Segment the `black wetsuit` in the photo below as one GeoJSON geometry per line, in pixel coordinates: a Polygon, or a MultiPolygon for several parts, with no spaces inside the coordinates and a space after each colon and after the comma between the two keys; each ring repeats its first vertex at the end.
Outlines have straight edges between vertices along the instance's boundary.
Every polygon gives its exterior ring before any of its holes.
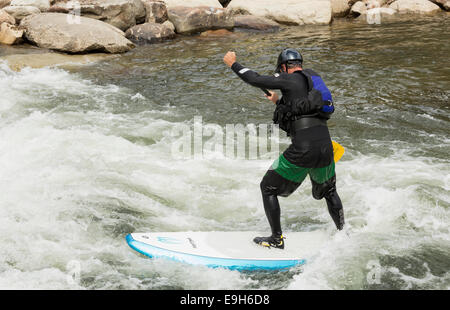
{"type": "MultiPolygon", "coordinates": [[[[335,174],[332,143],[326,121],[317,119],[316,123],[310,126],[293,126],[289,133],[292,143],[266,173],[260,185],[266,214],[272,230],[272,236],[281,236],[280,209],[277,196],[287,197],[299,187],[308,174],[312,183],[312,194],[315,199],[325,198],[327,203],[329,212],[338,229],[342,229],[344,224],[343,210],[341,201],[336,191],[336,178],[335,174]]],[[[283,104],[298,99],[308,97],[308,83],[306,78],[303,74],[295,73],[281,73],[273,75],[261,75],[235,62],[231,68],[240,78],[252,86],[269,89],[277,89],[281,91],[282,97],[277,104],[283,104]]]]}

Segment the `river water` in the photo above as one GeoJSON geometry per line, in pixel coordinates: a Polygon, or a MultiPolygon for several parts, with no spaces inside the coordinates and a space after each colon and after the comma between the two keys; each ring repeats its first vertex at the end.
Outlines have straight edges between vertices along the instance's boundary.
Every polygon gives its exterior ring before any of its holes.
{"type": "MultiPolygon", "coordinates": [[[[329,26],[290,27],[273,34],[237,32],[225,37],[180,37],[170,42],[137,48],[128,53],[92,64],[12,71],[5,61],[0,61],[0,288],[85,289],[450,289],[450,176],[449,153],[450,40],[448,18],[438,17],[414,22],[373,25],[339,22],[329,26]],[[343,201],[347,225],[346,231],[337,233],[323,201],[313,200],[308,179],[291,197],[281,199],[283,232],[321,230],[329,234],[329,241],[302,267],[276,272],[242,272],[193,266],[162,260],[151,260],[131,250],[123,239],[129,232],[242,230],[269,231],[260,196],[259,183],[267,168],[289,142],[284,134],[269,136],[279,146],[255,158],[225,155],[220,142],[211,142],[202,156],[174,156],[177,128],[211,124],[224,128],[229,124],[257,126],[271,123],[273,107],[260,91],[245,84],[222,63],[222,56],[229,50],[235,50],[242,64],[264,74],[272,72],[279,52],[284,47],[296,47],[304,54],[305,66],[319,71],[333,94],[338,109],[329,123],[331,136],[347,149],[337,167],[338,191],[343,201]]],[[[11,53],[11,49],[0,48],[0,55],[11,53]]]]}

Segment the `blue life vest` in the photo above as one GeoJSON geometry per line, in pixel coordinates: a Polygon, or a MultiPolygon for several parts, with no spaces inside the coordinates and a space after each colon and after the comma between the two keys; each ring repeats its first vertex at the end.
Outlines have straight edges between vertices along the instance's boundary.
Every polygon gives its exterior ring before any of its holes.
{"type": "Polygon", "coordinates": [[[332,96],[330,91],[325,84],[322,78],[315,72],[311,69],[300,70],[295,73],[299,73],[306,77],[308,84],[308,96],[307,100],[301,100],[300,102],[294,103],[292,107],[294,115],[303,116],[317,116],[322,118],[329,119],[334,111],[334,106],[332,96]],[[296,107],[295,104],[299,105],[303,105],[303,107],[296,107]],[[301,112],[296,114],[296,111],[301,112]]]}

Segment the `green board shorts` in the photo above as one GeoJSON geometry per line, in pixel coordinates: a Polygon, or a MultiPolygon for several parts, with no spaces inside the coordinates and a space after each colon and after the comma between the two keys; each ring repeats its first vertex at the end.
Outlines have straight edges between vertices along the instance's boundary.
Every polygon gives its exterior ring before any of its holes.
{"type": "Polygon", "coordinates": [[[280,175],[284,178],[290,181],[297,183],[302,183],[308,174],[313,181],[318,184],[323,184],[331,179],[335,174],[335,163],[333,159],[329,165],[321,168],[306,168],[295,165],[290,162],[281,154],[278,159],[276,159],[272,165],[272,169],[273,169],[280,175]]]}

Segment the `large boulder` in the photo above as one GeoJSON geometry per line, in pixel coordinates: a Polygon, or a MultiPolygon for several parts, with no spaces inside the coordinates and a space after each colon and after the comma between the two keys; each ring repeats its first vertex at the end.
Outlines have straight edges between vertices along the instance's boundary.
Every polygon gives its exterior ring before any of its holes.
{"type": "Polygon", "coordinates": [[[23,31],[24,30],[20,29],[14,25],[12,25],[8,23],[2,23],[0,26],[0,43],[5,44],[11,45],[20,43],[22,41],[23,31]]]}
{"type": "Polygon", "coordinates": [[[145,23],[138,25],[134,26],[126,31],[126,37],[133,42],[137,44],[149,44],[161,42],[165,40],[175,38],[175,32],[167,26],[162,24],[154,23],[145,23]]]}
{"type": "Polygon", "coordinates": [[[69,22],[69,15],[60,13],[44,13],[37,15],[29,16],[23,19],[20,25],[25,29],[25,35],[26,39],[40,47],[46,48],[69,53],[82,53],[95,52],[118,53],[126,52],[133,48],[134,44],[124,37],[124,33],[117,28],[106,23],[93,19],[80,16],[79,22],[69,22]]]}
{"type": "Polygon", "coordinates": [[[154,23],[163,23],[168,20],[168,16],[166,4],[162,1],[148,0],[142,0],[143,4],[144,4],[146,13],[145,22],[147,23],[151,22],[154,23]]]}
{"type": "Polygon", "coordinates": [[[16,23],[15,18],[3,10],[0,9],[0,24],[4,23],[8,23],[14,25],[16,23]]]}
{"type": "Polygon", "coordinates": [[[205,30],[224,29],[232,29],[234,26],[234,20],[230,10],[222,8],[204,7],[185,7],[180,6],[174,7],[168,9],[169,20],[174,24],[177,33],[183,33],[187,34],[205,31],[205,30]]]}
{"type": "Polygon", "coordinates": [[[351,7],[348,0],[331,0],[332,16],[335,17],[342,17],[346,16],[349,12],[351,7]]]}
{"type": "Polygon", "coordinates": [[[3,8],[3,10],[15,18],[16,21],[19,22],[24,18],[31,15],[40,14],[41,12],[38,7],[30,6],[8,6],[3,8]]]}
{"type": "Polygon", "coordinates": [[[51,7],[50,11],[55,12],[60,12],[69,11],[80,12],[80,15],[86,17],[103,21],[116,27],[122,30],[125,30],[133,26],[137,23],[145,21],[145,7],[141,0],[93,0],[71,1],[67,2],[64,0],[59,0],[51,7]]]}
{"type": "Polygon", "coordinates": [[[389,5],[389,7],[396,10],[400,13],[407,14],[422,14],[435,13],[441,10],[439,6],[427,0],[398,0],[389,5]]]}
{"type": "Polygon", "coordinates": [[[279,30],[279,24],[269,19],[263,17],[250,15],[236,15],[234,18],[235,28],[239,28],[246,29],[261,31],[275,31],[279,30]]]}
{"type": "Polygon", "coordinates": [[[12,6],[33,6],[39,8],[41,12],[43,12],[47,11],[50,7],[50,0],[12,0],[10,4],[12,6]]]}
{"type": "Polygon", "coordinates": [[[193,7],[198,7],[205,6],[217,8],[222,8],[222,6],[219,0],[164,0],[164,3],[165,1],[167,7],[170,8],[178,6],[193,7]]]}
{"type": "Polygon", "coordinates": [[[303,25],[304,24],[330,24],[332,15],[331,2],[330,0],[280,0],[276,1],[270,0],[260,0],[256,1],[240,0],[233,0],[226,6],[236,12],[243,13],[270,18],[280,23],[285,24],[303,25]]]}

